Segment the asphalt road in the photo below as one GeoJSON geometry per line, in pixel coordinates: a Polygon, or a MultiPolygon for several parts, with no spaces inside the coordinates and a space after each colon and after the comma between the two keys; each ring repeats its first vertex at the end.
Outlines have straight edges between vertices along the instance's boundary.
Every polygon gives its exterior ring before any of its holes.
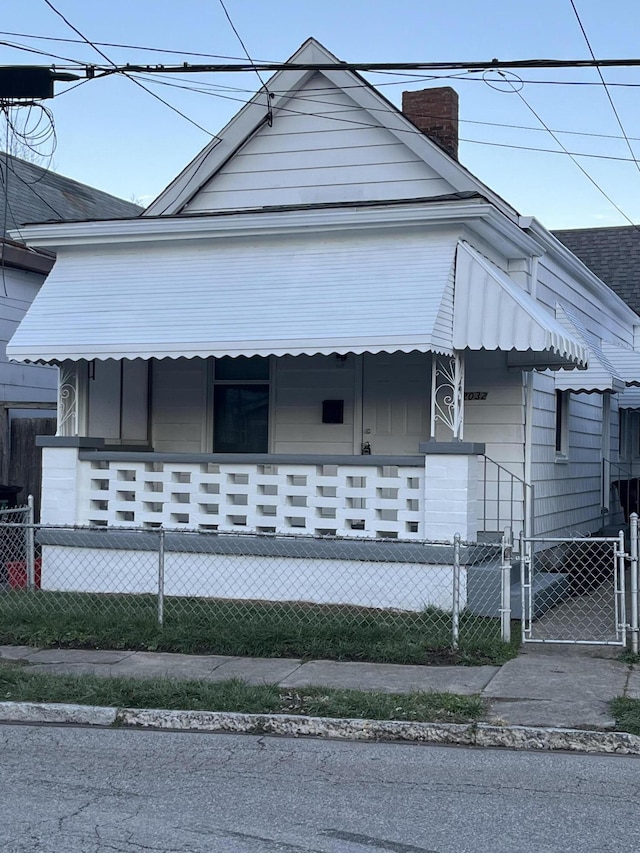
{"type": "Polygon", "coordinates": [[[243,736],[9,725],[0,727],[1,853],[129,853],[152,850],[158,853],[343,853],[518,853],[637,850],[640,836],[640,761],[636,758],[359,743],[243,736]]]}

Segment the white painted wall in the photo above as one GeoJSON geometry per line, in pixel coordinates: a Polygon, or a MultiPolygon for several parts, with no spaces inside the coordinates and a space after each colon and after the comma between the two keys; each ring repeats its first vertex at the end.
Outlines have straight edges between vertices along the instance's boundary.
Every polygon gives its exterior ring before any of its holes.
{"type": "MultiPolygon", "coordinates": [[[[165,552],[165,594],[169,596],[196,596],[238,600],[301,601],[322,604],[341,604],[420,611],[429,605],[449,612],[452,604],[452,566],[282,557],[257,557],[165,552]]],[[[48,590],[107,593],[153,593],[157,591],[158,556],[155,552],[48,546],[43,546],[42,565],[42,588],[48,590]]],[[[466,607],[466,569],[461,569],[460,607],[466,607]]]]}
{"type": "Polygon", "coordinates": [[[361,108],[343,91],[334,86],[323,74],[317,72],[300,91],[275,113],[272,127],[264,125],[193,199],[186,207],[185,213],[254,207],[351,201],[426,197],[450,193],[454,188],[386,129],[378,126],[375,117],[361,108]]]}

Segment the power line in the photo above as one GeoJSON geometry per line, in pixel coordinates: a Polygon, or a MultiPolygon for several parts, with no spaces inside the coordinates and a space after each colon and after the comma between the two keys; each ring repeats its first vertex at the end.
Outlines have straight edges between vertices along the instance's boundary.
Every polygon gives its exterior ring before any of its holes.
{"type": "Polygon", "coordinates": [[[618,205],[576,159],[575,155],[568,151],[556,134],[549,128],[541,117],[518,90],[511,84],[514,93],[534,116],[551,136],[588,180],[600,193],[618,212],[631,225],[640,231],[640,228],[618,205]]]}
{"type": "MultiPolygon", "coordinates": [[[[602,72],[599,67],[595,67],[612,110],[625,142],[637,169],[640,171],[640,165],[637,161],[632,147],[620,117],[606,83],[602,72]]],[[[569,0],[588,48],[592,58],[595,59],[595,55],[574,1],[575,0],[569,0]]]]}
{"type": "MultiPolygon", "coordinates": [[[[113,67],[113,71],[105,71],[104,74],[117,72],[121,71],[104,52],[90,40],[65,17],[53,4],[50,0],[44,0],[45,4],[73,30],[78,35],[90,46],[97,52],[113,67]]],[[[139,87],[173,111],[205,133],[213,138],[218,138],[217,136],[192,119],[180,110],[150,90],[139,81],[124,73],[124,75],[133,81],[139,87]]]]}
{"type": "Polygon", "coordinates": [[[582,68],[605,67],[640,67],[640,58],[620,58],[616,59],[568,60],[542,59],[511,60],[505,61],[495,59],[491,60],[466,62],[362,62],[358,63],[338,62],[259,62],[226,64],[195,64],[185,63],[179,66],[167,65],[135,65],[129,63],[117,69],[147,73],[159,71],[166,73],[203,72],[245,72],[290,70],[317,71],[329,70],[334,72],[338,70],[378,72],[387,71],[437,71],[447,70],[482,71],[512,69],[582,68]]]}
{"type": "Polygon", "coordinates": [[[460,137],[458,141],[472,144],[476,144],[510,149],[521,150],[543,153],[557,154],[562,156],[579,157],[604,160],[638,164],[638,160],[634,158],[578,152],[572,152],[565,150],[550,149],[532,146],[528,146],[490,141],[464,138],[460,137]]]}
{"type": "MultiPolygon", "coordinates": [[[[519,145],[461,138],[460,141],[476,144],[482,144],[515,149],[560,154],[570,153],[574,156],[625,162],[633,162],[630,158],[620,157],[609,155],[559,151],[532,146],[523,146],[519,145]]],[[[174,88],[179,88],[213,97],[245,104],[244,99],[170,82],[157,78],[151,78],[149,82],[174,88]]],[[[319,115],[330,120],[345,121],[367,127],[382,127],[355,120],[350,120],[341,118],[328,112],[308,114],[289,107],[282,106],[278,110],[296,115],[319,115]]],[[[484,125],[495,127],[530,130],[540,133],[547,133],[547,128],[460,119],[461,123],[484,125]]],[[[621,137],[604,134],[597,134],[575,131],[556,130],[555,133],[562,133],[600,138],[622,139],[621,137]]],[[[331,105],[333,102],[316,98],[305,98],[308,102],[331,105]]],[[[370,107],[367,111],[371,113],[380,112],[386,113],[387,109],[370,107]]],[[[422,135],[422,131],[411,129],[404,132],[422,135]]],[[[335,112],[351,112],[347,108],[335,112]]],[[[432,118],[433,116],[422,114],[423,118],[432,118]]]]}
{"type": "MultiPolygon", "coordinates": [[[[96,41],[92,43],[104,47],[111,47],[123,49],[137,50],[187,56],[195,56],[205,58],[210,58],[234,60],[241,60],[242,57],[169,49],[155,47],[96,41]]],[[[65,43],[80,44],[86,44],[85,39],[77,39],[37,35],[37,34],[20,33],[8,31],[0,31],[0,35],[12,36],[37,40],[41,40],[65,43]]]]}
{"type": "MultiPolygon", "coordinates": [[[[211,92],[199,87],[204,86],[211,89],[250,94],[254,95],[254,90],[241,87],[234,87],[200,81],[188,80],[194,87],[171,83],[172,86],[202,94],[223,97],[215,92],[211,92]]],[[[546,133],[544,128],[527,125],[522,125],[482,120],[475,120],[459,118],[459,123],[465,123],[512,129],[532,131],[538,133],[546,133]]],[[[610,134],[562,129],[557,129],[553,132],[565,134],[597,138],[621,140],[626,137],[610,134]]],[[[330,92],[332,88],[324,87],[305,87],[305,92],[330,92]]],[[[305,98],[314,103],[331,105],[333,102],[316,98],[305,98]]],[[[360,83],[356,85],[340,87],[344,90],[366,88],[366,84],[360,83]]],[[[368,107],[368,112],[386,112],[386,108],[368,107]]],[[[428,81],[447,79],[452,78],[432,77],[419,78],[428,81]]],[[[476,82],[484,82],[477,78],[466,78],[455,76],[456,80],[468,80],[472,79],[476,82]]],[[[284,90],[271,90],[272,94],[284,94],[284,90]]],[[[635,141],[640,141],[640,137],[628,137],[635,141]]],[[[375,89],[387,84],[382,84],[375,84],[375,89]]],[[[434,118],[434,116],[425,115],[424,118],[434,118]]],[[[237,102],[246,102],[238,97],[237,102]]],[[[630,84],[640,88],[640,84],[630,84]]],[[[404,82],[414,82],[412,81],[400,81],[400,85],[404,82]]],[[[601,85],[597,82],[592,85],[601,85]]],[[[151,79],[157,80],[157,76],[151,79]]],[[[165,78],[169,81],[173,78],[165,78]]],[[[521,81],[526,83],[532,81],[521,81]]]]}
{"type": "Polygon", "coordinates": [[[246,57],[254,68],[257,76],[263,88],[267,93],[268,97],[268,91],[266,85],[259,72],[246,47],[244,42],[241,37],[231,18],[229,13],[223,0],[219,0],[220,6],[221,6],[226,17],[246,56],[246,57]]]}
{"type": "MultiPolygon", "coordinates": [[[[255,70],[254,66],[202,65],[190,64],[178,67],[161,65],[127,65],[107,69],[97,66],[103,73],[112,74],[116,70],[123,73],[135,70],[141,73],[176,73],[180,72],[207,73],[238,70],[245,71],[255,70]]],[[[91,80],[94,75],[95,65],[88,65],[85,61],[38,50],[30,46],[0,40],[0,44],[12,49],[28,52],[73,63],[71,66],[57,66],[61,69],[79,70],[79,66],[91,69],[91,80]]],[[[220,55],[105,42],[92,42],[91,44],[169,53],[176,55],[197,56],[218,58],[239,59],[238,57],[220,55]]],[[[479,78],[451,75],[415,75],[410,78],[386,83],[377,82],[375,87],[402,85],[409,83],[454,78],[481,82],[479,78]]],[[[522,82],[533,85],[579,86],[601,86],[600,82],[590,81],[544,80],[523,79],[522,82]]],[[[336,66],[303,66],[295,63],[278,66],[274,63],[267,62],[259,66],[271,70],[298,68],[307,68],[311,70],[335,70],[336,66]]],[[[16,35],[21,37],[44,39],[74,43],[87,43],[78,39],[66,39],[0,31],[0,34],[16,35]]],[[[610,88],[640,88],[640,83],[619,82],[609,81],[606,85],[610,88]]],[[[348,66],[353,70],[360,68],[382,74],[393,74],[387,70],[379,70],[370,63],[366,66],[348,66]]],[[[640,59],[632,60],[611,60],[614,65],[632,65],[640,66],[640,59]]],[[[434,67],[423,64],[405,64],[407,70],[434,67]]],[[[485,70],[487,66],[475,63],[469,71],[485,70]]],[[[606,60],[596,60],[598,65],[611,64],[606,60]]],[[[508,62],[500,65],[495,64],[491,67],[510,67],[508,62]]],[[[564,67],[579,67],[570,61],[564,67]]],[[[271,90],[273,94],[279,94],[278,90],[271,90]]],[[[346,63],[341,63],[339,67],[344,68],[346,63]]],[[[532,64],[526,67],[536,67],[532,64]]],[[[406,78],[404,73],[400,76],[406,78]]]]}

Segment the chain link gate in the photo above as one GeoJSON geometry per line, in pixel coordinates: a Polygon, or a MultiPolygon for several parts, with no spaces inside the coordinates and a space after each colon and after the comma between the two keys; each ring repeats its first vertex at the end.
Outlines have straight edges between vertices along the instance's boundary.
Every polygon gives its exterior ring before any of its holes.
{"type": "Polygon", "coordinates": [[[625,549],[624,532],[615,537],[571,537],[562,538],[542,537],[520,538],[521,587],[522,601],[522,643],[590,644],[626,646],[628,624],[627,612],[626,581],[628,555],[625,549]]]}

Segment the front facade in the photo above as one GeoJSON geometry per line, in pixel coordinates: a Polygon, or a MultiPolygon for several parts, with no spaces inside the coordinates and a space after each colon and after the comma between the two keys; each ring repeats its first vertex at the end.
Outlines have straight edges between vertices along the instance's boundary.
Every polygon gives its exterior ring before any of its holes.
{"type": "Polygon", "coordinates": [[[270,81],[274,96],[257,95],[144,213],[135,220],[35,226],[24,231],[29,244],[57,251],[57,264],[8,349],[18,361],[60,365],[59,436],[44,440],[43,521],[53,524],[243,532],[355,539],[452,540],[495,539],[504,528],[549,534],[598,530],[605,511],[616,512],[602,478],[603,460],[618,459],[618,395],[640,381],[640,354],[634,350],[640,318],[539,223],[521,216],[456,162],[451,132],[432,140],[428,124],[434,105],[451,107],[452,90],[406,93],[403,115],[314,41],[308,41],[291,62],[336,62],[336,71],[286,70],[270,81]]]}

